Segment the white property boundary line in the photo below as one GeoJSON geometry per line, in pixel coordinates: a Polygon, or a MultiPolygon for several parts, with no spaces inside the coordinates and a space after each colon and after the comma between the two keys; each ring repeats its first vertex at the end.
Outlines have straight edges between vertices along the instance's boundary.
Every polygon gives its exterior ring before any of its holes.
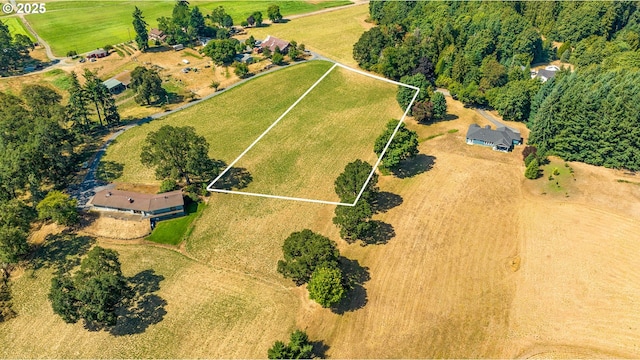
{"type": "Polygon", "coordinates": [[[359,200],[380,163],[398,130],[403,123],[412,105],[420,91],[418,87],[402,83],[367,73],[347,66],[339,63],[334,63],[334,65],[320,78],[299,98],[272,124],[220,174],[207,186],[207,191],[270,198],[324,204],[354,207],[359,200]],[[213,184],[221,178],[279,122],[305,97],[337,66],[356,73],[393,84],[410,88],[417,91],[414,95],[384,148],[358,195],[353,203],[346,203],[320,200],[255,193],[237,191],[212,188],[213,184]]]}

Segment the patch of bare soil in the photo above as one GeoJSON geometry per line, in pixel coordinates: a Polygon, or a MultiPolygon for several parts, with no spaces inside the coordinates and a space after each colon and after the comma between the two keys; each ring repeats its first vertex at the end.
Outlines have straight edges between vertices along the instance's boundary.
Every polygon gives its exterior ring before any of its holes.
{"type": "Polygon", "coordinates": [[[142,219],[140,215],[106,212],[102,213],[96,212],[91,212],[85,216],[84,222],[79,232],[92,236],[101,238],[126,240],[131,239],[138,239],[148,235],[151,231],[148,219],[142,219]]]}

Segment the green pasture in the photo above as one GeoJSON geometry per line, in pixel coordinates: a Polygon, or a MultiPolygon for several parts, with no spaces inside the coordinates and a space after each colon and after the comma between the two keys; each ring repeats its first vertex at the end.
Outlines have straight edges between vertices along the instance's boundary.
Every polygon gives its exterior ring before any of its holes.
{"type": "MultiPolygon", "coordinates": [[[[50,44],[55,54],[59,56],[64,56],[68,50],[75,50],[79,53],[84,53],[108,44],[115,44],[135,39],[135,35],[131,23],[132,19],[131,15],[135,6],[141,9],[150,28],[157,26],[157,18],[164,16],[170,17],[174,5],[174,1],[138,1],[57,1],[47,2],[47,11],[43,14],[34,14],[26,16],[36,32],[46,41],[50,44]]],[[[264,19],[267,19],[266,10],[271,3],[266,1],[214,1],[192,0],[190,6],[199,6],[204,15],[209,14],[214,7],[223,6],[232,17],[237,25],[255,11],[262,11],[264,19]]],[[[277,1],[283,16],[308,12],[330,7],[348,4],[351,2],[342,0],[320,2],[315,4],[307,1],[277,1]]]]}
{"type": "Polygon", "coordinates": [[[27,30],[18,17],[11,17],[4,17],[0,18],[3,23],[8,26],[9,30],[12,35],[19,34],[25,35],[29,37],[33,41],[35,41],[35,37],[30,33],[27,30]]]}
{"type": "Polygon", "coordinates": [[[192,222],[201,214],[205,207],[205,204],[192,202],[186,205],[186,211],[187,215],[179,218],[164,220],[157,223],[155,228],[150,236],[147,237],[147,240],[165,244],[177,245],[183,241],[190,231],[192,222]]]}

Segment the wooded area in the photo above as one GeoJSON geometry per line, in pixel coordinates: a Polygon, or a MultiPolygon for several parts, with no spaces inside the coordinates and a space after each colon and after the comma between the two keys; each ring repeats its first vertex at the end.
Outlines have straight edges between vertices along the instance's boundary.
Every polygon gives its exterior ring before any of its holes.
{"type": "Polygon", "coordinates": [[[637,2],[465,2],[443,1],[423,2],[371,1],[369,7],[371,19],[379,25],[366,32],[354,46],[354,57],[364,69],[376,71],[395,80],[416,74],[417,70],[433,68],[437,86],[447,87],[452,95],[470,106],[492,106],[507,120],[527,121],[532,131],[529,142],[537,145],[541,151],[559,155],[567,160],[583,161],[592,164],[634,170],[640,169],[640,148],[637,140],[639,87],[638,77],[640,68],[640,8],[637,2]],[[574,72],[560,70],[554,79],[542,85],[539,79],[531,79],[530,66],[558,59],[575,66],[574,72]]]}

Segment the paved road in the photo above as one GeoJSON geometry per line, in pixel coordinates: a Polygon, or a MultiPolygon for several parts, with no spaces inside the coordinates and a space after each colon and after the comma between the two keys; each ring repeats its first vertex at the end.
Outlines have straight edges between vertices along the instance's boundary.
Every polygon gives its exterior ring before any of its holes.
{"type": "Polygon", "coordinates": [[[494,124],[497,128],[501,127],[505,127],[512,130],[512,131],[520,133],[518,132],[520,131],[516,129],[508,126],[500,121],[494,117],[489,113],[482,109],[475,109],[478,113],[486,119],[494,124]]]}

